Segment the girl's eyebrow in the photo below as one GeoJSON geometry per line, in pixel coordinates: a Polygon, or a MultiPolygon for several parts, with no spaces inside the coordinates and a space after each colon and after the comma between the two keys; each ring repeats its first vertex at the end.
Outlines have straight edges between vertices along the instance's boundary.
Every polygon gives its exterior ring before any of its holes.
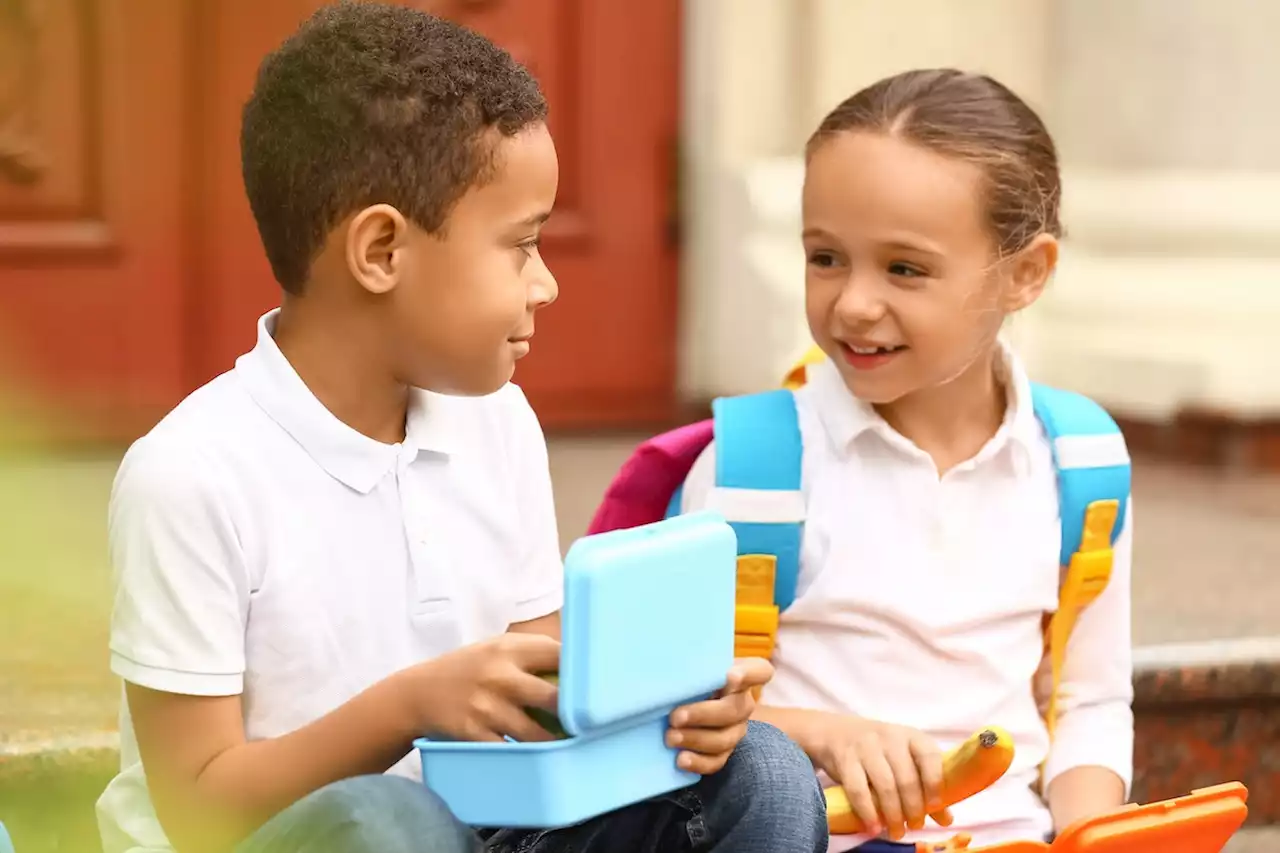
{"type": "MultiPolygon", "coordinates": [[[[945,255],[941,248],[930,241],[916,235],[894,235],[879,242],[886,247],[932,255],[940,257],[945,255]]],[[[808,227],[803,230],[801,235],[802,239],[816,239],[839,242],[837,238],[827,230],[816,227],[808,227]]]]}

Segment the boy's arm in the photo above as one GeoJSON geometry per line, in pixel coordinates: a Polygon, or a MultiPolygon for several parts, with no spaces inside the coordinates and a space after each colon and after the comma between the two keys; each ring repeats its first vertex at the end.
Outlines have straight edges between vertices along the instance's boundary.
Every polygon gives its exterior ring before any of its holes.
{"type": "Polygon", "coordinates": [[[561,639],[560,611],[556,612],[547,615],[523,622],[512,624],[508,630],[517,633],[533,633],[546,635],[558,641],[561,639]]]}
{"type": "Polygon", "coordinates": [[[388,681],[306,728],[277,740],[246,743],[240,697],[244,667],[244,637],[250,586],[233,504],[213,467],[193,448],[157,446],[145,439],[125,457],[113,491],[109,515],[110,546],[116,585],[110,640],[112,670],[126,682],[126,697],[152,799],[162,826],[179,850],[223,850],[274,812],[324,783],[356,773],[384,770],[406,753],[415,729],[400,679],[388,681]]]}
{"type": "Polygon", "coordinates": [[[1046,797],[1058,832],[1077,820],[1114,809],[1126,803],[1132,778],[1133,746],[1131,616],[1132,504],[1130,500],[1122,532],[1115,546],[1112,574],[1106,589],[1080,616],[1070,638],[1063,667],[1059,716],[1044,775],[1046,797]]]}
{"type": "Polygon", "coordinates": [[[278,738],[245,742],[240,696],[212,697],[171,694],[127,684],[126,693],[151,796],[163,828],[176,849],[187,851],[227,851],[282,808],[332,782],[356,775],[384,772],[407,753],[418,732],[403,676],[392,676],[310,725],[278,738]]]}

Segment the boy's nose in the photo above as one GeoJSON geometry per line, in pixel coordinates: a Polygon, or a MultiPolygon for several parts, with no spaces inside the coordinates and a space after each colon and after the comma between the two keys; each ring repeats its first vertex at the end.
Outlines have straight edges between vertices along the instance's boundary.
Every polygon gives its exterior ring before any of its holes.
{"type": "Polygon", "coordinates": [[[557,281],[548,268],[542,263],[542,268],[538,272],[529,290],[529,306],[535,310],[551,304],[557,299],[559,290],[557,281]]]}

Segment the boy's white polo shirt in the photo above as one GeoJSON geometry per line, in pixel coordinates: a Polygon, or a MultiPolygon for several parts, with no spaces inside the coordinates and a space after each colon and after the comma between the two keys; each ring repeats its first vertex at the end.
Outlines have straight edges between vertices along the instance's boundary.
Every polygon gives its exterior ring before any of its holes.
{"type": "MultiPolygon", "coordinates": [[[[116,586],[110,644],[112,670],[125,680],[157,690],[194,695],[243,695],[246,734],[251,740],[279,736],[307,724],[404,667],[503,632],[511,624],[554,613],[562,604],[562,571],[545,442],[535,415],[516,385],[476,399],[414,391],[404,443],[393,446],[370,440],[339,421],[312,395],[273,342],[274,311],[260,320],[257,346],[229,371],[195,392],[128,451],[117,476],[109,510],[110,547],[116,586]]],[[[169,849],[148,798],[127,708],[121,706],[121,771],[98,803],[105,853],[169,849]]],[[[394,769],[412,776],[421,770],[412,754],[394,769]]]]}

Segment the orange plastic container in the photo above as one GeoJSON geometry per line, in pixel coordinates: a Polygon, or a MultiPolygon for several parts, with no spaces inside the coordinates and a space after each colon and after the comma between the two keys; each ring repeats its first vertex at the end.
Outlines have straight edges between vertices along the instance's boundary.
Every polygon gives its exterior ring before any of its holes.
{"type": "MultiPolygon", "coordinates": [[[[969,848],[967,853],[1219,853],[1247,816],[1247,789],[1239,781],[1197,790],[1186,796],[1145,805],[1130,805],[1111,813],[1077,823],[1067,828],[1052,844],[1022,841],[981,848],[969,848]]],[[[918,845],[917,849],[929,853],[967,849],[963,847],[945,843],[938,845],[918,845]]]]}

